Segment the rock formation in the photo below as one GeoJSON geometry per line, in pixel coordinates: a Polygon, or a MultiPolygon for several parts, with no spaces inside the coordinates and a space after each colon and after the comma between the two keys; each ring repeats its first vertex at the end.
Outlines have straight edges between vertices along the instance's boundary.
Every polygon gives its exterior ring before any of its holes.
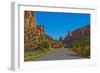
{"type": "Polygon", "coordinates": [[[69,44],[70,44],[74,41],[78,39],[82,36],[90,36],[90,25],[87,25],[87,26],[77,29],[68,33],[68,34],[62,41],[62,43],[66,45],[69,44]]]}
{"type": "Polygon", "coordinates": [[[30,11],[24,11],[24,48],[32,48],[36,46],[35,44],[34,46],[36,39],[36,34],[37,30],[36,25],[35,15],[34,12],[30,11]]]}
{"type": "Polygon", "coordinates": [[[44,48],[48,46],[51,47],[55,48],[58,47],[62,46],[63,45],[59,42],[55,40],[53,40],[53,38],[46,34],[44,30],[44,26],[42,25],[37,25],[36,22],[35,12],[33,11],[24,11],[24,47],[25,49],[38,48],[44,48]]]}

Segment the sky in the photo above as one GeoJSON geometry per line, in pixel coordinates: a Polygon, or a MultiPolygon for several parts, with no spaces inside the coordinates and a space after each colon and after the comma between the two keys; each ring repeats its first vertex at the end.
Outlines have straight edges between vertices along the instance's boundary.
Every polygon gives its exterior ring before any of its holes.
{"type": "Polygon", "coordinates": [[[53,39],[59,40],[58,39],[63,36],[64,38],[68,33],[68,32],[72,31],[78,28],[83,27],[89,24],[90,24],[90,14],[78,13],[68,13],[54,12],[40,12],[36,11],[35,13],[36,17],[36,24],[39,25],[44,25],[44,31],[49,35],[53,37],[53,39]]]}

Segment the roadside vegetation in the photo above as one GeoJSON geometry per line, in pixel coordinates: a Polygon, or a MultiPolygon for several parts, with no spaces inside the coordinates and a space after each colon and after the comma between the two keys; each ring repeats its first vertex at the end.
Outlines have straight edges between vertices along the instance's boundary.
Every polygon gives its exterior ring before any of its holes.
{"type": "Polygon", "coordinates": [[[78,55],[86,58],[90,58],[90,36],[81,36],[81,37],[73,42],[71,47],[70,47],[72,52],[78,54],[78,55]]]}

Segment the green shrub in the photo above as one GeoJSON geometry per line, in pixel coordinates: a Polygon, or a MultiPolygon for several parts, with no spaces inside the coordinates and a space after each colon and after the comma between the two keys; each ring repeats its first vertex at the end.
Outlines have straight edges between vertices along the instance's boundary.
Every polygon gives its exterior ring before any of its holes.
{"type": "Polygon", "coordinates": [[[88,57],[90,56],[90,36],[88,36],[82,35],[80,38],[74,41],[71,48],[75,50],[72,51],[74,52],[81,55],[81,56],[88,57]],[[76,47],[76,48],[75,49],[75,47],[76,47]],[[80,53],[79,54],[79,52],[80,52],[80,53]]]}

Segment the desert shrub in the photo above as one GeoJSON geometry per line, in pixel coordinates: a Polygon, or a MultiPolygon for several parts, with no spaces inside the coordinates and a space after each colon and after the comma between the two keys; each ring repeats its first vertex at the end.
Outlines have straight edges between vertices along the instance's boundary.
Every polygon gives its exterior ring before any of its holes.
{"type": "Polygon", "coordinates": [[[89,57],[90,55],[90,37],[88,36],[81,36],[80,38],[73,42],[72,47],[71,47],[73,52],[74,52],[80,55],[85,57],[89,57]]]}

